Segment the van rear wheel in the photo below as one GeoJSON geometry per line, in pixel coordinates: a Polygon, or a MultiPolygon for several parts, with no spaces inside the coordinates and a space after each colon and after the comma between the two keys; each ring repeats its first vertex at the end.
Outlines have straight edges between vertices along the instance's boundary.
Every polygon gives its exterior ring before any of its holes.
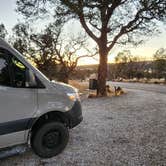
{"type": "Polygon", "coordinates": [[[65,125],[59,122],[50,122],[45,124],[35,132],[32,136],[31,144],[34,151],[37,155],[43,158],[49,158],[54,156],[58,154],[63,151],[67,144],[69,139],[69,133],[68,128],[64,126],[65,125]]]}

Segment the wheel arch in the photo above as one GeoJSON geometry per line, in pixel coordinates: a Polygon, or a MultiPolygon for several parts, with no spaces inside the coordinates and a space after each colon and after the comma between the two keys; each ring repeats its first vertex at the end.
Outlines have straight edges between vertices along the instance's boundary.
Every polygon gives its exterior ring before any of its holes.
{"type": "Polygon", "coordinates": [[[62,123],[66,126],[69,127],[70,121],[65,115],[65,113],[60,111],[50,111],[48,112],[43,114],[33,120],[29,123],[29,130],[27,134],[28,141],[29,143],[29,139],[30,141],[33,135],[34,132],[35,134],[35,130],[36,132],[38,128],[39,129],[42,125],[51,121],[57,121],[62,123]]]}

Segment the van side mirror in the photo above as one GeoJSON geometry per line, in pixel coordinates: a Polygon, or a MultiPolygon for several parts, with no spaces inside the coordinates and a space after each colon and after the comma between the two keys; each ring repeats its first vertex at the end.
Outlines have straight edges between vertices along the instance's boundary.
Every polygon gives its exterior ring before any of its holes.
{"type": "Polygon", "coordinates": [[[26,87],[37,87],[37,83],[35,75],[31,69],[27,69],[26,72],[26,87]]]}

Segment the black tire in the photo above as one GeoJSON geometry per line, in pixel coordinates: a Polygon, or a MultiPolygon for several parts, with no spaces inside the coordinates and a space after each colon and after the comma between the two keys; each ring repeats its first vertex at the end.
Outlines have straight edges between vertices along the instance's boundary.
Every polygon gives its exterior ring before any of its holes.
{"type": "Polygon", "coordinates": [[[45,124],[34,133],[32,133],[32,138],[31,142],[32,148],[37,155],[43,158],[49,158],[57,155],[63,151],[67,144],[69,139],[69,133],[68,128],[63,125],[62,123],[58,122],[49,122],[45,124]]]}

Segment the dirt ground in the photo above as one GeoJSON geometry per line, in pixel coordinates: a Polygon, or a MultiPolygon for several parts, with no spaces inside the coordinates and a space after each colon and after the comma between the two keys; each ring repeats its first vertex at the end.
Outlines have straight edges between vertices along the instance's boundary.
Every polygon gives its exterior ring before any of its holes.
{"type": "Polygon", "coordinates": [[[150,166],[162,166],[166,165],[166,93],[153,92],[142,90],[128,89],[126,94],[118,97],[91,99],[84,99],[82,103],[84,120],[79,126],[71,130],[69,143],[66,149],[59,155],[53,158],[44,160],[36,156],[32,151],[28,151],[20,155],[4,159],[0,161],[0,166],[73,166],[143,166],[141,165],[150,166]]]}

